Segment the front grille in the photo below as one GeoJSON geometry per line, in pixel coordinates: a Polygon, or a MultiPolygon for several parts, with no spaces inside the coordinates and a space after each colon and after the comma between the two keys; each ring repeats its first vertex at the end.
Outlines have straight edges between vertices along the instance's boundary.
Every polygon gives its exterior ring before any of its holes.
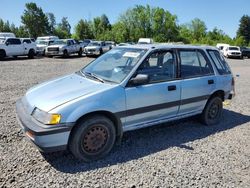
{"type": "Polygon", "coordinates": [[[97,50],[93,49],[86,49],[87,52],[95,52],[97,50]]]}
{"type": "Polygon", "coordinates": [[[232,52],[232,55],[240,55],[240,53],[238,52],[232,52]]]}
{"type": "Polygon", "coordinates": [[[59,48],[57,47],[51,47],[46,50],[50,51],[59,51],[59,48]]]}

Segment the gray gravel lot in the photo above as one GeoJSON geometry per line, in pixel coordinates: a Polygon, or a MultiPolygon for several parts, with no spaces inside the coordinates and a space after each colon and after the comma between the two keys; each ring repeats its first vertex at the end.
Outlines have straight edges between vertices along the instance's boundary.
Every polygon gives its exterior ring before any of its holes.
{"type": "Polygon", "coordinates": [[[72,57],[67,59],[59,58],[39,58],[31,60],[23,58],[0,61],[0,187],[192,187],[249,187],[250,183],[250,59],[240,60],[229,60],[233,72],[240,75],[236,80],[236,87],[237,95],[229,106],[224,107],[223,120],[220,125],[209,127],[204,126],[192,118],[126,133],[123,138],[121,145],[115,146],[110,155],[103,159],[92,163],[84,163],[75,159],[69,152],[61,152],[43,155],[25,138],[17,122],[15,115],[15,101],[25,94],[26,90],[36,84],[57,76],[71,73],[78,70],[93,59],[82,57],[72,57]]]}

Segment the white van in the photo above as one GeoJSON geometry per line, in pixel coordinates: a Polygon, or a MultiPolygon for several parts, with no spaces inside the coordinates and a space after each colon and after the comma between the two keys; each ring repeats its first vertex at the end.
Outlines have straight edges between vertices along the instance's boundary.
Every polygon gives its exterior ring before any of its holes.
{"type": "Polygon", "coordinates": [[[224,53],[225,48],[229,46],[229,44],[221,43],[219,43],[215,46],[218,48],[223,55],[224,53]]]}
{"type": "Polygon", "coordinates": [[[14,33],[6,32],[0,32],[0,38],[16,38],[15,34],[14,33]]]}
{"type": "Polygon", "coordinates": [[[149,38],[141,38],[138,40],[138,44],[152,44],[153,43],[153,39],[149,38]]]}

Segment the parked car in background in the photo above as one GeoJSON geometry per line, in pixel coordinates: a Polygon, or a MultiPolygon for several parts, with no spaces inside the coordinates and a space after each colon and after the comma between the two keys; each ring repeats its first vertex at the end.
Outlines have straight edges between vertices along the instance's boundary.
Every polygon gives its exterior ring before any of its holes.
{"type": "Polygon", "coordinates": [[[121,43],[117,44],[117,46],[128,46],[132,44],[129,43],[121,43]]]}
{"type": "Polygon", "coordinates": [[[113,48],[116,46],[116,43],[113,41],[105,41],[105,43],[108,47],[109,45],[111,50],[113,48]]]}
{"type": "Polygon", "coordinates": [[[0,32],[0,38],[16,38],[15,34],[10,32],[0,32]]]}
{"type": "Polygon", "coordinates": [[[36,52],[36,44],[29,39],[10,38],[6,38],[2,39],[0,37],[0,58],[4,58],[10,56],[16,57],[19,56],[29,56],[27,57],[32,58],[35,56],[36,52]]]}
{"type": "Polygon", "coordinates": [[[223,51],[227,46],[228,48],[229,44],[221,43],[219,43],[215,46],[218,48],[223,55],[224,53],[224,51],[223,51]]]}
{"type": "Polygon", "coordinates": [[[242,54],[242,58],[246,57],[249,58],[250,58],[250,48],[244,47],[240,47],[241,52],[242,54]]]}
{"type": "Polygon", "coordinates": [[[75,157],[87,161],[97,160],[110,152],[115,142],[120,140],[124,132],[159,124],[192,116],[199,115],[203,125],[214,125],[220,122],[223,109],[223,100],[232,99],[234,92],[234,80],[229,66],[219,51],[213,47],[203,47],[183,45],[134,45],[136,46],[117,47],[99,57],[77,72],[41,84],[30,89],[16,104],[16,111],[21,127],[28,139],[44,152],[49,152],[69,149],[75,157]]]}
{"type": "Polygon", "coordinates": [[[152,44],[154,42],[153,39],[149,38],[141,38],[138,40],[138,44],[152,44]]]}
{"type": "Polygon", "coordinates": [[[242,54],[240,50],[240,47],[236,46],[228,46],[224,48],[223,51],[224,56],[228,58],[242,58],[242,54]]]}
{"type": "Polygon", "coordinates": [[[46,47],[45,54],[45,55],[49,57],[58,56],[62,56],[67,57],[71,55],[72,54],[78,54],[78,56],[82,56],[83,49],[81,45],[80,45],[73,39],[62,39],[60,40],[55,40],[50,46],[46,47]]]}
{"type": "Polygon", "coordinates": [[[88,46],[89,43],[93,41],[94,40],[88,39],[84,39],[82,43],[83,43],[84,47],[88,46]]]}
{"type": "Polygon", "coordinates": [[[55,36],[43,36],[41,37],[37,37],[36,41],[37,39],[37,41],[40,40],[59,40],[59,37],[55,36]]]}
{"type": "Polygon", "coordinates": [[[89,43],[88,46],[85,47],[84,51],[87,56],[90,55],[100,55],[110,50],[110,46],[106,45],[107,44],[103,41],[93,41],[89,43]]]}
{"type": "Polygon", "coordinates": [[[36,50],[38,54],[45,55],[45,53],[46,47],[50,46],[55,40],[53,40],[47,39],[49,40],[45,39],[47,40],[36,40],[36,50]]]}

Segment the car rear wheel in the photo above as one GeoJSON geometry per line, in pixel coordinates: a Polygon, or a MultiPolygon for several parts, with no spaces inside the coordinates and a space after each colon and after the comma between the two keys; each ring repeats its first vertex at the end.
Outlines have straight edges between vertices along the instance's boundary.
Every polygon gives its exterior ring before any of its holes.
{"type": "Polygon", "coordinates": [[[29,50],[28,57],[29,59],[33,59],[35,55],[35,54],[34,50],[30,49],[32,50],[29,50]]]}
{"type": "Polygon", "coordinates": [[[78,54],[79,57],[81,57],[83,52],[82,49],[83,48],[80,48],[78,54]]]}
{"type": "Polygon", "coordinates": [[[68,57],[69,55],[68,51],[66,50],[64,50],[63,53],[63,57],[68,57]]]}
{"type": "Polygon", "coordinates": [[[0,50],[0,59],[3,59],[6,55],[5,51],[4,50],[0,50]]]}
{"type": "Polygon", "coordinates": [[[93,116],[86,119],[83,119],[72,131],[69,143],[69,148],[73,155],[77,158],[87,162],[89,161],[93,161],[101,158],[108,154],[112,148],[114,144],[116,136],[115,130],[113,122],[104,116],[99,115],[97,116],[93,116]]]}
{"type": "Polygon", "coordinates": [[[221,116],[223,110],[222,99],[220,97],[216,96],[216,97],[211,98],[207,103],[201,115],[202,124],[203,122],[206,125],[211,125],[218,124],[220,122],[221,116]]]}

